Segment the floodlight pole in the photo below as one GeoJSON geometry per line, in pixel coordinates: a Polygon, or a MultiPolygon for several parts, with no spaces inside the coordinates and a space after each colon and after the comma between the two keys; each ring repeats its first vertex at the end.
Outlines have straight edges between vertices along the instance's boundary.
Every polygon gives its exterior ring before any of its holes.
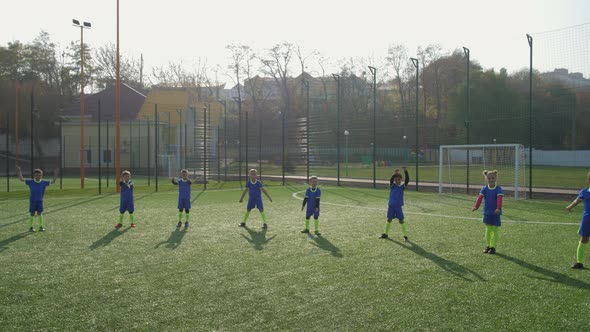
{"type": "Polygon", "coordinates": [[[417,58],[410,58],[412,62],[416,69],[416,116],[415,123],[416,121],[415,136],[416,134],[415,141],[415,165],[416,171],[416,191],[420,190],[419,189],[419,133],[418,129],[419,119],[419,109],[418,105],[419,101],[419,62],[417,58]]]}
{"type": "Polygon", "coordinates": [[[203,109],[203,114],[204,118],[203,125],[203,167],[204,183],[204,190],[207,190],[207,114],[208,106],[204,106],[203,109]]]}
{"type": "MultiPolygon", "coordinates": [[[[121,188],[119,185],[121,173],[120,166],[120,109],[120,51],[119,28],[119,0],[117,0],[116,7],[116,64],[116,101],[115,105],[116,111],[115,139],[115,153],[116,163],[115,167],[116,177],[116,187],[117,192],[120,192],[121,188]]],[[[149,174],[148,176],[148,186],[149,184],[149,174]]],[[[148,160],[148,166],[149,164],[149,158],[148,160]]],[[[149,141],[149,134],[148,139],[149,141]]],[[[149,171],[149,165],[148,168],[149,171]]]]}
{"type": "Polygon", "coordinates": [[[84,116],[84,52],[83,33],[84,29],[91,29],[91,23],[84,21],[82,25],[77,19],[72,19],[73,26],[80,28],[81,38],[81,42],[80,55],[81,59],[80,72],[80,86],[81,90],[80,95],[80,181],[81,189],[84,189],[85,183],[85,149],[84,116]]]}
{"type": "Polygon", "coordinates": [[[225,100],[217,100],[223,105],[224,111],[224,133],[223,137],[224,149],[224,182],[227,182],[227,105],[225,100]]]}
{"type": "Polygon", "coordinates": [[[533,37],[528,34],[526,34],[529,46],[530,52],[529,75],[529,198],[532,198],[532,194],[533,164],[533,156],[532,158],[533,150],[533,122],[532,118],[533,114],[533,109],[532,105],[533,101],[533,37]]]}
{"type": "MultiPolygon", "coordinates": [[[[238,106],[238,160],[238,171],[239,178],[240,188],[242,188],[242,151],[241,147],[242,133],[241,131],[242,127],[241,120],[242,122],[241,109],[242,109],[241,104],[241,96],[239,91],[238,96],[239,97],[233,97],[233,99],[237,102],[238,106]]],[[[239,88],[239,83],[238,85],[238,90],[239,88]]]]}
{"type": "MultiPolygon", "coordinates": [[[[467,111],[465,123],[466,131],[466,144],[469,145],[470,143],[470,50],[464,46],[463,48],[466,58],[466,95],[467,111]]],[[[470,184],[470,151],[468,147],[467,150],[466,175],[466,193],[469,194],[470,184]]]]}
{"type": "Polygon", "coordinates": [[[341,76],[338,74],[332,74],[333,77],[337,84],[337,100],[336,117],[337,117],[336,121],[337,127],[336,132],[337,154],[336,158],[337,160],[337,185],[340,186],[340,119],[341,97],[341,84],[340,86],[341,76]]]}
{"type": "MultiPolygon", "coordinates": [[[[10,130],[9,132],[10,124],[10,113],[7,113],[6,118],[6,137],[5,141],[6,145],[6,176],[7,188],[7,192],[10,192],[10,180],[9,161],[9,153],[8,155],[9,149],[9,138],[10,130]]],[[[61,124],[61,119],[60,121],[60,126],[61,124]]],[[[61,157],[61,152],[60,154],[60,159],[61,157]]]]}
{"type": "Polygon", "coordinates": [[[309,151],[310,131],[309,129],[310,125],[310,116],[309,111],[310,113],[309,96],[309,81],[305,80],[303,80],[304,87],[306,88],[306,175],[307,183],[309,183],[310,171],[309,151]]]}
{"type": "Polygon", "coordinates": [[[99,98],[98,103],[98,174],[99,182],[98,180],[99,190],[99,194],[102,194],[102,163],[101,158],[102,160],[101,151],[101,102],[99,98]]]}
{"type": "Polygon", "coordinates": [[[31,177],[33,177],[34,167],[34,122],[33,118],[34,108],[34,88],[33,86],[31,90],[30,101],[30,161],[31,177]]]}
{"type": "Polygon", "coordinates": [[[377,144],[376,139],[376,74],[377,70],[375,67],[369,66],[368,67],[373,77],[373,188],[376,188],[376,148],[377,144]]]}

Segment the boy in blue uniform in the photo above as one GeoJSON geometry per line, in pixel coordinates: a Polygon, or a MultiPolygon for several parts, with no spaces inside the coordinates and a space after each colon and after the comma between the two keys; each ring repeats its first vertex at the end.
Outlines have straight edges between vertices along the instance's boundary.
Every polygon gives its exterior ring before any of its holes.
{"type": "Polygon", "coordinates": [[[318,177],[313,175],[310,179],[310,187],[306,191],[304,199],[302,205],[302,212],[307,202],[307,206],[305,222],[305,229],[300,232],[303,233],[309,233],[310,218],[313,214],[314,220],[314,233],[318,236],[322,234],[319,231],[319,222],[318,220],[320,212],[320,202],[321,190],[317,187],[318,181],[318,177]]]}
{"type": "Polygon", "coordinates": [[[496,185],[497,174],[497,170],[490,171],[484,170],[483,173],[484,177],[487,182],[486,186],[482,187],[472,211],[476,211],[479,207],[482,201],[484,200],[483,221],[486,226],[485,236],[487,245],[483,252],[489,254],[496,254],[496,247],[499,235],[499,228],[501,225],[501,215],[503,196],[503,192],[502,187],[496,185]]]}
{"type": "Polygon", "coordinates": [[[178,208],[178,222],[176,227],[179,228],[182,226],[182,215],[184,210],[185,216],[185,228],[189,228],[189,217],[191,205],[191,190],[192,180],[188,176],[188,170],[184,169],[180,173],[181,177],[177,181],[173,178],[171,182],[179,187],[178,208]]]}
{"type": "Polygon", "coordinates": [[[249,198],[247,206],[247,211],[243,219],[242,223],[239,224],[239,227],[245,227],[248,218],[251,210],[256,207],[259,209],[263,222],[262,228],[267,229],[267,217],[264,211],[261,192],[265,194],[272,203],[272,199],[264,188],[261,182],[257,177],[257,170],[252,168],[249,172],[249,179],[247,180],[246,187],[241,196],[239,202],[242,203],[244,197],[247,192],[249,193],[249,198]]]}
{"type": "Polygon", "coordinates": [[[134,184],[131,178],[131,173],[126,170],[121,173],[122,179],[119,184],[121,188],[120,197],[120,206],[119,210],[120,214],[119,217],[119,223],[114,227],[118,229],[122,227],[122,223],[125,211],[129,212],[130,223],[131,221],[131,227],[136,227],[136,224],[134,222],[134,207],[133,190],[134,184]]]}
{"type": "Polygon", "coordinates": [[[406,226],[404,222],[404,216],[402,208],[404,204],[404,192],[410,180],[407,169],[404,165],[403,169],[405,177],[404,184],[401,184],[402,176],[398,169],[395,170],[390,180],[390,191],[387,215],[387,220],[385,228],[385,232],[379,237],[387,240],[392,220],[396,218],[398,219],[403,235],[404,241],[408,241],[406,226]]]}
{"type": "Polygon", "coordinates": [[[29,220],[29,231],[36,232],[33,225],[34,221],[34,216],[37,214],[39,226],[39,231],[45,231],[43,224],[43,217],[42,213],[44,210],[43,203],[43,199],[46,187],[55,182],[59,171],[56,168],[52,181],[42,180],[43,172],[40,168],[33,171],[33,179],[24,179],[20,167],[16,166],[17,177],[28,186],[30,190],[30,198],[29,211],[30,215],[29,220]]]}
{"type": "MultiPolygon", "coordinates": [[[[568,212],[582,201],[584,202],[584,209],[580,226],[579,230],[580,240],[578,244],[576,255],[576,261],[571,267],[574,269],[584,269],[583,260],[585,255],[585,251],[589,241],[590,235],[590,188],[585,188],[580,191],[578,196],[571,204],[566,207],[566,211],[568,212]]],[[[587,182],[590,187],[590,171],[587,175],[587,182]]]]}

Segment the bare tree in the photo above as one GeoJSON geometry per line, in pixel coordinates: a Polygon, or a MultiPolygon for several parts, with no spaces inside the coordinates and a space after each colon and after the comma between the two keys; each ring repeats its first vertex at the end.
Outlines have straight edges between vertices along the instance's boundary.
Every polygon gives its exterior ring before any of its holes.
{"type": "Polygon", "coordinates": [[[391,65],[395,73],[395,79],[397,80],[401,103],[401,109],[405,111],[406,109],[402,80],[403,71],[407,65],[408,61],[407,50],[405,46],[401,44],[391,44],[388,49],[388,55],[386,59],[391,65]]]}

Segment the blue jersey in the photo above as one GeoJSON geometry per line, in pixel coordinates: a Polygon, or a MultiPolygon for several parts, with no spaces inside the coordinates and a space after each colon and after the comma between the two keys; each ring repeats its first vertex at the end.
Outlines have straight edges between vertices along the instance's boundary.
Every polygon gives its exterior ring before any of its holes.
{"type": "Polygon", "coordinates": [[[315,211],[316,205],[316,199],[319,199],[321,196],[321,192],[319,188],[317,186],[315,190],[314,190],[310,187],[306,190],[305,196],[308,200],[307,203],[307,210],[310,211],[315,211]]]}
{"type": "Polygon", "coordinates": [[[252,199],[257,199],[262,197],[261,194],[261,189],[263,186],[260,180],[256,180],[256,182],[252,182],[251,180],[247,180],[246,186],[249,190],[249,198],[252,199]]]}
{"type": "Polygon", "coordinates": [[[579,194],[578,199],[583,201],[584,205],[583,217],[590,217],[590,188],[586,188],[588,189],[582,189],[579,194]]]}
{"type": "Polygon", "coordinates": [[[121,189],[120,198],[121,202],[133,202],[133,188],[134,184],[132,180],[127,183],[126,183],[122,181],[120,183],[121,189]]]}
{"type": "Polygon", "coordinates": [[[389,202],[389,206],[396,207],[400,207],[404,205],[404,190],[406,189],[406,185],[404,184],[399,185],[393,184],[390,188],[389,202]]]}
{"type": "Polygon", "coordinates": [[[484,204],[483,215],[494,215],[497,208],[497,200],[498,196],[503,196],[503,192],[501,187],[497,185],[495,188],[491,188],[487,185],[481,188],[480,195],[484,195],[484,204]]]}
{"type": "Polygon", "coordinates": [[[38,182],[33,179],[27,179],[26,181],[25,179],[25,184],[29,186],[30,190],[30,202],[38,202],[43,200],[43,197],[45,192],[45,188],[50,185],[50,182],[46,180],[41,180],[38,182]]]}
{"type": "Polygon", "coordinates": [[[186,181],[181,178],[180,177],[176,183],[179,187],[179,199],[181,200],[186,199],[190,200],[191,194],[191,187],[192,181],[191,183],[190,179],[186,180],[186,181]]]}

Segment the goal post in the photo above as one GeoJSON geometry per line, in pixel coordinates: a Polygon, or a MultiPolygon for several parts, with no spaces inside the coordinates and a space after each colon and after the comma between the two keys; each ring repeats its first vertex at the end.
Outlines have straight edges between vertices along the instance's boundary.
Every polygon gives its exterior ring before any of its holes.
{"type": "Polygon", "coordinates": [[[502,186],[506,196],[512,196],[516,199],[525,199],[527,194],[526,181],[526,151],[523,145],[519,144],[483,144],[479,145],[442,145],[439,149],[439,193],[464,193],[469,189],[484,186],[485,182],[482,174],[483,170],[498,170],[498,184],[502,186]]]}

